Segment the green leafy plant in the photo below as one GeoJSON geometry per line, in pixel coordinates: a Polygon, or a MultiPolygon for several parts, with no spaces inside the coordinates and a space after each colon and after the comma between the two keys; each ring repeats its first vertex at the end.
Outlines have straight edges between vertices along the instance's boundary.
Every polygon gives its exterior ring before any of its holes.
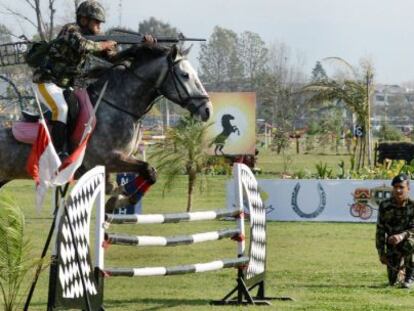
{"type": "Polygon", "coordinates": [[[294,173],[293,178],[298,179],[306,179],[311,178],[313,177],[311,172],[309,170],[305,169],[301,169],[294,173]]]}
{"type": "Polygon", "coordinates": [[[324,163],[320,162],[315,165],[317,172],[317,177],[321,179],[332,178],[333,176],[333,169],[328,167],[327,163],[324,163]]]}
{"type": "Polygon", "coordinates": [[[170,190],[175,183],[177,176],[184,174],[188,176],[187,207],[187,211],[191,211],[194,191],[197,181],[201,181],[199,189],[203,191],[211,161],[211,156],[207,155],[205,151],[209,143],[206,139],[207,125],[189,116],[186,116],[181,119],[176,127],[169,130],[166,136],[166,140],[156,146],[154,151],[149,158],[155,161],[158,171],[166,176],[163,194],[166,190],[170,190]]]}
{"type": "Polygon", "coordinates": [[[4,195],[0,195],[0,235],[1,239],[0,244],[0,291],[4,306],[4,311],[13,311],[22,309],[21,305],[23,296],[21,292],[26,289],[26,285],[31,283],[26,280],[32,275],[31,273],[38,264],[39,260],[34,260],[30,253],[31,248],[29,241],[24,238],[24,230],[25,222],[23,214],[19,207],[16,206],[12,199],[4,195]]]}
{"type": "Polygon", "coordinates": [[[344,179],[348,177],[345,169],[345,162],[346,161],[342,160],[338,163],[339,171],[338,175],[337,177],[341,179],[344,179]]]}

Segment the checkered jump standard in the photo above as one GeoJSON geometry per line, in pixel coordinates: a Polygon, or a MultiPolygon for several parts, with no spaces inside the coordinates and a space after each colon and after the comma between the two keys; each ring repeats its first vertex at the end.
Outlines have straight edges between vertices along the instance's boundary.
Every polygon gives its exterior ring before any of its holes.
{"type": "Polygon", "coordinates": [[[238,270],[237,285],[221,300],[213,302],[219,304],[270,304],[264,294],[264,289],[266,258],[266,215],[264,206],[259,194],[256,179],[248,167],[242,164],[235,164],[233,170],[236,189],[236,205],[234,210],[222,210],[187,213],[122,216],[104,215],[105,172],[103,167],[97,167],[86,173],[78,182],[64,202],[64,206],[59,209],[56,244],[53,254],[53,263],[51,269],[48,310],[75,308],[86,310],[103,310],[103,276],[126,276],[130,277],[155,276],[164,276],[191,273],[198,273],[234,267],[238,270]],[[105,268],[104,263],[104,246],[115,244],[137,247],[158,246],[175,246],[219,240],[219,239],[230,238],[238,244],[237,256],[208,262],[168,267],[123,267],[105,268]],[[147,224],[156,223],[161,224],[218,219],[224,217],[232,217],[236,222],[236,228],[227,228],[216,231],[204,232],[188,235],[181,235],[169,237],[155,236],[130,236],[123,234],[105,232],[112,223],[120,224],[124,223],[147,224]],[[96,208],[95,257],[92,264],[90,252],[90,226],[92,209],[95,202],[96,208]],[[245,229],[244,219],[247,212],[250,217],[250,235],[248,252],[246,252],[245,229]],[[257,295],[253,298],[249,291],[257,287],[257,295]]]}

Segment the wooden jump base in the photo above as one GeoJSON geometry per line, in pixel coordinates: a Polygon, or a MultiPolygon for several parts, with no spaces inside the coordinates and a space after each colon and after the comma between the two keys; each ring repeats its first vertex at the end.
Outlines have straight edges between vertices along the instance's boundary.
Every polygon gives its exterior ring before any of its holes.
{"type": "Polygon", "coordinates": [[[257,188],[257,182],[248,167],[242,164],[235,164],[233,170],[236,189],[236,206],[234,210],[223,210],[165,214],[141,215],[104,215],[105,173],[103,167],[97,167],[86,173],[78,182],[72,190],[58,214],[56,246],[53,252],[53,261],[51,268],[48,307],[49,311],[65,308],[76,308],[86,310],[103,310],[103,276],[133,277],[150,276],[165,276],[212,271],[233,267],[237,268],[237,285],[222,300],[212,302],[218,304],[270,304],[265,294],[266,238],[266,213],[257,188]],[[218,240],[229,237],[238,244],[236,258],[220,259],[209,262],[169,267],[123,268],[117,267],[107,269],[104,265],[104,248],[111,244],[140,247],[147,246],[174,246],[218,240]],[[229,228],[216,231],[168,237],[158,236],[133,236],[122,234],[105,232],[111,224],[165,224],[192,221],[203,221],[223,218],[234,217],[238,228],[229,228]],[[94,201],[96,206],[95,256],[93,265],[90,254],[89,242],[91,214],[94,201]],[[246,254],[244,216],[245,212],[249,213],[250,225],[250,235],[248,252],[246,254]],[[253,297],[250,292],[257,288],[257,294],[253,297]]]}

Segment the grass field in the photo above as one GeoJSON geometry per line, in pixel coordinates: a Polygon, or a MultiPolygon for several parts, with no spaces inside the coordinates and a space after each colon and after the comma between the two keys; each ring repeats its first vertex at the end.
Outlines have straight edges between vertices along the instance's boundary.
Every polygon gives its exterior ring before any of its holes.
{"type": "MultiPolygon", "coordinates": [[[[411,310],[414,306],[414,293],[403,289],[387,287],[385,269],[378,262],[374,244],[375,224],[369,224],[285,222],[268,222],[267,296],[290,296],[296,301],[273,301],[273,307],[214,307],[209,305],[209,300],[222,298],[235,284],[236,270],[231,269],[197,275],[162,277],[128,278],[110,278],[105,281],[105,310],[248,310],[411,310]]],[[[143,266],[186,264],[205,262],[220,258],[230,258],[236,254],[236,245],[230,241],[220,241],[173,248],[138,248],[113,246],[107,251],[106,266],[138,267],[143,266]]],[[[30,238],[34,247],[32,256],[39,256],[51,222],[49,204],[39,215],[35,213],[33,201],[34,197],[33,183],[28,181],[14,181],[1,190],[11,194],[24,212],[27,219],[26,235],[30,238]]],[[[232,227],[234,223],[227,221],[215,221],[183,224],[165,225],[120,226],[111,228],[111,232],[124,232],[153,235],[165,235],[202,232],[222,228],[232,227]]],[[[184,178],[180,178],[177,187],[164,198],[161,194],[161,182],[154,186],[144,199],[144,213],[184,211],[186,201],[184,178]]],[[[200,210],[221,208],[225,207],[225,185],[227,178],[218,176],[209,181],[209,192],[195,195],[195,209],[200,210]]],[[[45,310],[47,301],[48,279],[48,269],[42,273],[30,310],[45,310]]],[[[269,154],[262,157],[262,165],[271,165],[274,172],[280,171],[280,159],[272,159],[269,154]]],[[[298,167],[309,165],[310,158],[304,157],[297,162],[298,167]]],[[[328,161],[334,165],[340,160],[336,157],[330,157],[328,161]]]]}

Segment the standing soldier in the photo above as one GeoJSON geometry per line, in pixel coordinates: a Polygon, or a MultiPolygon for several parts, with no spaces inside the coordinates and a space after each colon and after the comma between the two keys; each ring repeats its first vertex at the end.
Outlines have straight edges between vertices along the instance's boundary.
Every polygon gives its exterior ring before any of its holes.
{"type": "Polygon", "coordinates": [[[378,253],[380,262],[387,266],[388,279],[390,285],[396,285],[398,274],[405,266],[405,278],[402,287],[406,288],[410,288],[414,283],[413,255],[414,251],[414,203],[409,197],[409,177],[403,173],[394,177],[391,184],[393,185],[392,197],[381,202],[379,209],[376,231],[376,246],[378,253]]]}
{"type": "Polygon", "coordinates": [[[84,38],[85,35],[95,35],[101,33],[101,23],[105,22],[105,12],[101,4],[96,1],[87,0],[81,3],[77,9],[76,15],[77,17],[76,23],[64,25],[57,38],[50,42],[47,60],[39,67],[35,69],[33,79],[35,86],[35,91],[42,102],[49,108],[52,113],[52,140],[57,152],[61,158],[65,158],[67,154],[66,146],[68,106],[63,93],[64,90],[74,86],[74,80],[80,76],[82,67],[89,53],[105,55],[105,53],[109,54],[116,49],[116,41],[93,42],[84,38]]]}

